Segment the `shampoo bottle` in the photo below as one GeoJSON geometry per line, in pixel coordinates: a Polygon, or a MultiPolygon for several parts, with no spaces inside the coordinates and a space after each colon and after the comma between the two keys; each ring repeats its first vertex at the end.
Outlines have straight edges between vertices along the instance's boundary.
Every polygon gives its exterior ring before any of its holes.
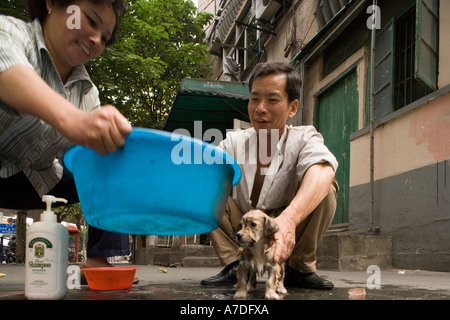
{"type": "Polygon", "coordinates": [[[69,236],[67,228],[57,222],[57,217],[51,209],[52,203],[59,202],[67,203],[67,200],[49,195],[44,195],[41,200],[46,203],[46,210],[41,214],[39,222],[34,223],[28,228],[26,236],[25,293],[28,299],[47,299],[51,300],[63,298],[67,292],[68,241],[69,236]]]}

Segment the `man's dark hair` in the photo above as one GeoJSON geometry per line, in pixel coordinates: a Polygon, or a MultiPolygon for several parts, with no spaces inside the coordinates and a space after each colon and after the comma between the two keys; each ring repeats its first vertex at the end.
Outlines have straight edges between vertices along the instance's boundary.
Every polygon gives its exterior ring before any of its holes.
{"type": "Polygon", "coordinates": [[[286,74],[287,78],[285,90],[288,95],[288,101],[289,103],[296,99],[300,99],[300,91],[302,82],[298,73],[294,66],[290,64],[281,62],[268,62],[264,63],[260,63],[255,66],[249,80],[249,89],[251,93],[253,82],[258,78],[262,76],[278,74],[286,74]]]}
{"type": "MultiPolygon", "coordinates": [[[[110,5],[113,9],[115,14],[116,22],[115,27],[112,34],[110,40],[105,44],[108,46],[112,45],[117,39],[117,35],[122,17],[125,13],[127,9],[127,7],[123,0],[87,0],[90,2],[96,4],[101,4],[110,5]]],[[[48,12],[46,6],[46,0],[28,0],[28,9],[31,20],[38,18],[41,23],[42,24],[48,16],[48,12]]],[[[67,7],[68,6],[75,2],[75,0],[50,0],[52,4],[57,6],[59,8],[67,7]]]]}

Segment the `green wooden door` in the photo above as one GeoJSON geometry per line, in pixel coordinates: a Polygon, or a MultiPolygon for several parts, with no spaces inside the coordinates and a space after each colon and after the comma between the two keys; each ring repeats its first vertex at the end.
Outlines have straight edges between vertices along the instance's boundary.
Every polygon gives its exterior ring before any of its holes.
{"type": "Polygon", "coordinates": [[[318,105],[315,111],[315,125],[318,131],[323,135],[326,145],[335,156],[339,163],[339,167],[336,173],[336,178],[339,184],[340,190],[338,196],[338,200],[336,214],[332,224],[346,223],[349,221],[348,214],[349,188],[350,162],[350,134],[358,130],[358,97],[356,72],[352,72],[318,95],[318,105]]]}

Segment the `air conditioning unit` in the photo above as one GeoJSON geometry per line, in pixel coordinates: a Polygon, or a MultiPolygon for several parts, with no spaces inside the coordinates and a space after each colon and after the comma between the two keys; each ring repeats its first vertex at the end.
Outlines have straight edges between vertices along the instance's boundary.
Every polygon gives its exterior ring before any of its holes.
{"type": "Polygon", "coordinates": [[[274,0],[255,0],[254,2],[255,6],[254,10],[255,14],[255,18],[258,20],[264,20],[268,21],[274,16],[277,11],[281,6],[282,5],[278,2],[274,0]]]}

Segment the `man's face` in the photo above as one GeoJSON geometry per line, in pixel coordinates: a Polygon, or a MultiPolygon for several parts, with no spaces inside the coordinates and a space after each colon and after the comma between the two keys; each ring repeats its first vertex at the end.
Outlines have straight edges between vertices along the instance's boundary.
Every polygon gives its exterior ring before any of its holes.
{"type": "Polygon", "coordinates": [[[267,75],[259,77],[253,82],[252,89],[250,93],[250,100],[248,106],[249,117],[252,124],[258,134],[265,131],[260,131],[266,129],[268,134],[279,132],[279,138],[283,134],[287,120],[295,115],[298,107],[298,99],[288,102],[288,95],[285,89],[287,78],[285,74],[275,74],[273,75],[267,75]]]}

